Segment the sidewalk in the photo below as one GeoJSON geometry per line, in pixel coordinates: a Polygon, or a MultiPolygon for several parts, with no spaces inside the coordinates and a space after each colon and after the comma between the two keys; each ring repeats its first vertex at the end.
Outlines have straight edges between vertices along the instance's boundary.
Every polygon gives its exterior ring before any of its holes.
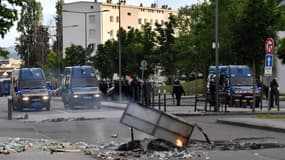
{"type": "Polygon", "coordinates": [[[240,126],[247,127],[255,128],[268,130],[280,132],[284,132],[285,134],[285,119],[271,119],[253,118],[223,118],[217,120],[217,123],[221,123],[225,124],[236,125],[240,126]]]}

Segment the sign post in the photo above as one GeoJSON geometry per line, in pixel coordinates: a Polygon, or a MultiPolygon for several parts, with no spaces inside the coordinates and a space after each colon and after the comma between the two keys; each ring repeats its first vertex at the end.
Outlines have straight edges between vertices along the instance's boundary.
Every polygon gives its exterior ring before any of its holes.
{"type": "Polygon", "coordinates": [[[265,62],[264,75],[267,76],[272,76],[272,72],[273,60],[273,54],[275,47],[275,46],[273,38],[267,38],[265,42],[265,51],[266,55],[265,56],[265,62]]]}
{"type": "MultiPolygon", "coordinates": [[[[264,76],[265,76],[269,77],[267,79],[268,85],[266,86],[270,87],[270,78],[272,75],[273,59],[273,55],[275,47],[275,46],[273,38],[267,38],[265,42],[265,54],[266,52],[265,59],[264,76]]],[[[270,92],[268,92],[268,97],[270,97],[270,92]]],[[[269,105],[270,98],[268,99],[268,103],[269,105]]],[[[270,109],[270,106],[267,108],[270,109]]]]}

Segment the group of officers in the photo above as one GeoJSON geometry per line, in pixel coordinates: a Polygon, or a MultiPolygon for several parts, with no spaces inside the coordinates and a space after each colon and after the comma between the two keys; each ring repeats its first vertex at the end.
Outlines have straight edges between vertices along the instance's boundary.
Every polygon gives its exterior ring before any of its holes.
{"type": "MultiPolygon", "coordinates": [[[[128,76],[127,80],[122,81],[122,94],[124,98],[127,98],[131,100],[138,101],[143,101],[144,105],[149,106],[151,105],[151,95],[154,94],[154,85],[150,82],[146,80],[146,81],[142,82],[135,79],[130,76],[128,76]]],[[[110,97],[113,101],[114,100],[118,99],[119,91],[119,81],[107,82],[102,81],[100,84],[100,89],[106,97],[110,97]]],[[[176,105],[179,106],[181,105],[180,100],[181,102],[181,96],[186,94],[180,82],[180,80],[175,80],[173,84],[173,88],[171,93],[172,97],[176,99],[176,105]]]]}
{"type": "MultiPolygon", "coordinates": [[[[274,77],[270,82],[270,84],[267,88],[265,85],[265,91],[266,97],[269,101],[269,107],[272,108],[274,107],[274,102],[275,104],[275,105],[279,105],[279,88],[278,90],[279,85],[276,79],[274,77]]],[[[209,89],[211,97],[211,102],[214,103],[215,95],[216,90],[215,79],[212,79],[210,80],[209,89]]],[[[257,85],[259,86],[263,85],[258,83],[257,85]]],[[[211,104],[213,105],[215,104],[211,104]]]]}

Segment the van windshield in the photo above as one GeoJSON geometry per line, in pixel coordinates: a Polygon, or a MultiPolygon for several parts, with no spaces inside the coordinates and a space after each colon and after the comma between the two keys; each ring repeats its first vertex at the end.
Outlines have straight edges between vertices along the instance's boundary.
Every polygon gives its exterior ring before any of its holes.
{"type": "Polygon", "coordinates": [[[20,81],[20,89],[46,89],[46,84],[44,80],[32,80],[28,81],[24,80],[26,81],[20,81]]]}
{"type": "Polygon", "coordinates": [[[74,87],[96,87],[98,86],[97,79],[95,78],[74,78],[73,80],[72,78],[71,85],[74,87]]]}
{"type": "Polygon", "coordinates": [[[42,70],[38,69],[24,69],[20,71],[20,80],[45,80],[45,78],[43,74],[42,70]]]}
{"type": "Polygon", "coordinates": [[[95,78],[96,80],[96,75],[94,69],[92,68],[76,68],[73,70],[72,77],[75,78],[95,78]]]}
{"type": "Polygon", "coordinates": [[[251,77],[232,77],[231,80],[231,84],[234,86],[252,86],[253,82],[252,80],[254,79],[251,77]]]}
{"type": "Polygon", "coordinates": [[[86,68],[82,67],[84,68],[76,68],[73,70],[71,84],[74,87],[97,87],[98,85],[97,79],[96,77],[95,70],[91,67],[86,68]]]}

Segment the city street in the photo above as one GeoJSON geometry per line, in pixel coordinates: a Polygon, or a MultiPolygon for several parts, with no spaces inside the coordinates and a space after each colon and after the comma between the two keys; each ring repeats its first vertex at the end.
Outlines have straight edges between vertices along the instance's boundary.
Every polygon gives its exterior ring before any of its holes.
{"type": "MultiPolygon", "coordinates": [[[[52,101],[51,111],[43,111],[13,112],[13,120],[7,120],[7,98],[3,96],[0,100],[1,105],[0,122],[1,120],[0,133],[1,140],[9,137],[16,138],[14,137],[41,139],[51,139],[63,142],[69,142],[73,143],[80,142],[85,142],[89,144],[101,145],[113,143],[120,144],[125,143],[131,140],[130,129],[120,123],[120,118],[123,112],[123,104],[117,104],[117,108],[111,106],[116,104],[113,102],[103,102],[102,108],[86,109],[64,109],[62,102],[58,98],[54,98],[52,101]],[[24,114],[28,114],[28,118],[24,119],[24,114]]],[[[191,124],[198,124],[207,134],[212,143],[217,142],[230,141],[238,139],[242,139],[246,141],[259,141],[271,143],[285,144],[285,137],[284,133],[238,126],[216,123],[217,119],[224,118],[231,118],[254,117],[254,115],[217,115],[219,116],[210,115],[206,116],[185,116],[180,117],[191,124]]],[[[217,159],[228,159],[230,155],[236,155],[236,158],[230,158],[233,159],[240,159],[240,156],[246,159],[266,159],[270,160],[281,159],[281,155],[285,156],[283,148],[270,148],[267,149],[235,151],[222,151],[220,150],[207,152],[209,157],[217,157],[217,159]]],[[[189,141],[206,141],[203,135],[199,130],[195,129],[189,141]]],[[[141,132],[134,130],[135,139],[142,140],[146,138],[155,138],[141,132]]]]}

